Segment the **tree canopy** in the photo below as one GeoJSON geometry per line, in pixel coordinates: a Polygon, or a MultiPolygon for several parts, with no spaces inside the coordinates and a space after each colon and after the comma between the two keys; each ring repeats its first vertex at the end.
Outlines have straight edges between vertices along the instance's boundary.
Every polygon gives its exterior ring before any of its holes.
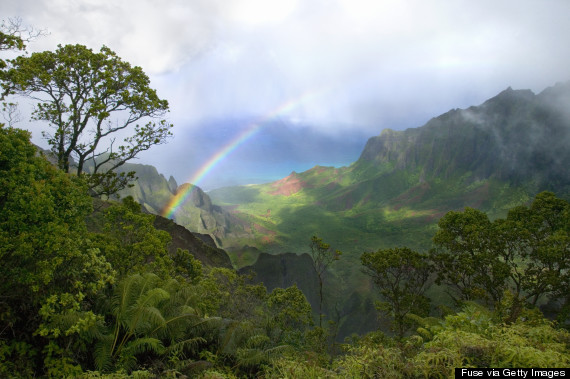
{"type": "Polygon", "coordinates": [[[427,315],[429,311],[429,299],[424,295],[428,285],[428,280],[431,272],[431,268],[426,256],[405,247],[390,249],[381,249],[376,252],[362,254],[361,261],[364,268],[364,272],[372,278],[384,300],[378,304],[378,309],[388,313],[394,320],[394,329],[401,339],[406,331],[411,324],[406,321],[406,316],[410,314],[427,315]]]}
{"type": "Polygon", "coordinates": [[[506,218],[500,218],[491,222],[483,212],[467,207],[463,212],[449,211],[439,222],[439,229],[433,238],[437,247],[430,254],[436,270],[438,282],[449,286],[451,295],[458,301],[475,300],[483,300],[494,306],[498,306],[507,292],[514,296],[510,316],[515,319],[525,304],[536,305],[539,299],[551,296],[565,298],[568,290],[570,261],[570,205],[567,201],[557,198],[551,191],[538,193],[530,206],[521,205],[510,210],[506,218]]]}
{"type": "Polygon", "coordinates": [[[159,98],[155,90],[149,87],[150,80],[140,67],[130,65],[105,46],[97,53],[82,45],[59,45],[56,51],[46,51],[18,57],[10,62],[10,68],[4,73],[3,84],[5,93],[23,95],[36,101],[36,107],[32,114],[32,120],[47,122],[51,131],[43,133],[57,159],[59,168],[66,172],[74,172],[78,175],[88,173],[90,186],[98,194],[110,194],[127,185],[133,174],[118,176],[112,174],[113,170],[155,145],[164,143],[171,134],[172,125],[163,118],[168,110],[168,101],[159,98]]]}

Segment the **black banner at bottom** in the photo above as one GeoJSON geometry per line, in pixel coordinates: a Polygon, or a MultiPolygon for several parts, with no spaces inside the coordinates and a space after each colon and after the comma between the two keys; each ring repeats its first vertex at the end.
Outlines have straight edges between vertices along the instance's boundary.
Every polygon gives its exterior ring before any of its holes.
{"type": "Polygon", "coordinates": [[[556,378],[570,378],[570,368],[554,368],[550,369],[536,368],[455,368],[455,378],[547,378],[551,379],[556,378]]]}

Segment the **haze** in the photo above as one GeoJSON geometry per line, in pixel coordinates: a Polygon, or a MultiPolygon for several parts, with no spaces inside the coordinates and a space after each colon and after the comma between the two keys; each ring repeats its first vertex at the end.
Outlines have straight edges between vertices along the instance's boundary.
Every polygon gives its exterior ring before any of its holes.
{"type": "MultiPolygon", "coordinates": [[[[347,165],[357,159],[368,137],[379,134],[383,128],[401,129],[421,126],[431,118],[451,109],[477,105],[509,86],[539,92],[557,82],[569,80],[570,46],[570,4],[567,0],[469,1],[259,0],[127,1],[113,2],[98,0],[11,0],[3,2],[3,18],[21,17],[25,24],[47,29],[50,34],[29,45],[29,52],[55,49],[57,44],[80,43],[97,50],[105,44],[131,64],[141,66],[151,78],[151,84],[170,104],[175,137],[167,144],[150,150],[137,161],[152,164],[165,176],[173,175],[179,183],[186,181],[214,154],[254,122],[261,122],[259,130],[218,164],[197,184],[207,189],[228,185],[274,180],[287,175],[293,170],[301,171],[316,165],[347,165]],[[292,104],[282,112],[274,112],[287,103],[292,104]]],[[[32,131],[35,143],[41,141],[39,127],[23,122],[32,131]]]]}

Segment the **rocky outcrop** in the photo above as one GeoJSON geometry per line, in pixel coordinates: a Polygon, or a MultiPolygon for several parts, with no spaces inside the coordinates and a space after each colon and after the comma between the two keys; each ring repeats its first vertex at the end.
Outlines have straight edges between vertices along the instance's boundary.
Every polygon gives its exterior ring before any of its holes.
{"type": "Polygon", "coordinates": [[[173,221],[160,216],[156,216],[154,223],[155,228],[168,232],[172,238],[168,248],[171,253],[175,253],[178,248],[189,251],[195,258],[199,260],[205,265],[213,267],[220,267],[233,268],[230,259],[224,250],[217,248],[213,240],[210,236],[202,235],[196,235],[185,228],[177,224],[173,221]]]}

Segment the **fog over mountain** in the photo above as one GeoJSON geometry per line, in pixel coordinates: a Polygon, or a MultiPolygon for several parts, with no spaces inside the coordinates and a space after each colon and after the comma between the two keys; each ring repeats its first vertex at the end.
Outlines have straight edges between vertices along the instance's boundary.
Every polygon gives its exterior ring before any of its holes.
{"type": "MultiPolygon", "coordinates": [[[[3,17],[21,17],[25,25],[46,29],[50,34],[28,45],[29,53],[55,49],[58,44],[84,44],[95,50],[106,44],[124,59],[143,68],[161,97],[169,101],[175,137],[166,145],[157,147],[141,157],[140,163],[156,164],[161,171],[183,183],[229,142],[255,122],[260,122],[259,131],[211,169],[203,179],[204,188],[272,180],[283,175],[285,169],[278,162],[290,155],[290,169],[301,171],[315,164],[345,165],[354,160],[358,145],[385,128],[400,130],[424,125],[435,114],[479,104],[508,87],[530,89],[537,94],[555,82],[568,80],[570,24],[567,20],[570,2],[563,0],[540,2],[532,0],[506,1],[427,1],[307,0],[200,0],[189,2],[178,0],[161,3],[150,1],[107,2],[102,0],[56,1],[7,0],[3,2],[3,17]],[[306,135],[291,145],[289,136],[306,135]],[[271,145],[272,154],[267,154],[266,144],[271,145]]],[[[33,130],[34,143],[41,144],[41,131],[46,126],[28,122],[25,116],[20,126],[33,130]]]]}

